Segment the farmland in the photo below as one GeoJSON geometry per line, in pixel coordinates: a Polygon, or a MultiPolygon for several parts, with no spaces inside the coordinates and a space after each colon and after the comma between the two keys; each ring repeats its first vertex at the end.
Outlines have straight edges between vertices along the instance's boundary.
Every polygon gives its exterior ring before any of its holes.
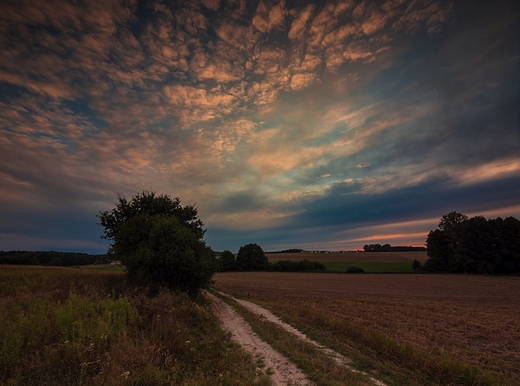
{"type": "Polygon", "coordinates": [[[220,273],[216,275],[216,288],[232,295],[245,298],[269,308],[288,322],[367,367],[400,384],[420,385],[425,384],[518,384],[520,380],[520,320],[518,312],[520,308],[520,277],[491,277],[460,275],[360,275],[304,273],[257,273],[220,273]],[[458,374],[471,374],[464,382],[458,374]],[[499,381],[484,381],[488,376],[499,381]]]}
{"type": "Polygon", "coordinates": [[[411,252],[342,252],[320,253],[266,253],[266,256],[271,260],[302,260],[304,259],[323,262],[398,262],[411,262],[415,259],[419,260],[422,264],[428,258],[426,252],[427,251],[413,251],[411,252]]]}
{"type": "Polygon", "coordinates": [[[387,272],[398,273],[407,273],[412,272],[412,262],[416,259],[423,264],[428,258],[425,251],[411,252],[349,252],[341,253],[337,252],[329,253],[267,253],[268,260],[273,263],[279,260],[285,260],[298,261],[306,259],[312,261],[317,261],[323,263],[329,272],[345,272],[347,268],[354,266],[362,268],[366,273],[383,273],[387,272]]]}

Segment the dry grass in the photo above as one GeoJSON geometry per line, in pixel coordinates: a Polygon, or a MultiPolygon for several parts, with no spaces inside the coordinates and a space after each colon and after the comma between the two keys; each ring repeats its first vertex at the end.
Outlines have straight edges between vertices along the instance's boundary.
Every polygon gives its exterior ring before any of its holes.
{"type": "Polygon", "coordinates": [[[152,298],[146,296],[145,290],[128,287],[121,273],[69,268],[57,268],[0,266],[0,277],[0,385],[193,385],[270,384],[267,376],[257,373],[254,361],[221,330],[208,304],[202,300],[195,302],[186,295],[163,292],[152,298]]]}
{"type": "MultiPolygon", "coordinates": [[[[363,356],[363,349],[355,342],[347,342],[344,334],[333,326],[347,326],[380,335],[406,347],[439,359],[448,358],[464,365],[484,370],[505,378],[505,383],[520,384],[520,317],[520,277],[490,277],[459,275],[366,275],[356,276],[336,274],[274,273],[219,273],[216,277],[216,288],[232,294],[250,298],[273,310],[286,319],[298,324],[309,332],[317,334],[348,351],[363,356]]],[[[387,364],[382,368],[405,366],[398,357],[393,363],[387,364]]],[[[409,384],[420,384],[424,381],[419,378],[414,381],[408,380],[409,384]]],[[[372,358],[372,365],[380,359],[372,358]]],[[[433,380],[431,384],[443,384],[433,380]]]]}

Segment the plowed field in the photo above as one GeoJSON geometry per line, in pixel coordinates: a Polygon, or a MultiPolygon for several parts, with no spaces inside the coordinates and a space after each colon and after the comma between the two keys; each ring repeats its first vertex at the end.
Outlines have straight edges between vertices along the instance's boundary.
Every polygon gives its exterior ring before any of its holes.
{"type": "Polygon", "coordinates": [[[399,342],[405,342],[426,352],[455,359],[465,364],[472,365],[495,372],[520,383],[520,277],[489,277],[462,275],[364,275],[301,273],[279,273],[259,272],[255,273],[220,273],[216,275],[216,288],[235,295],[246,297],[263,305],[284,317],[299,320],[304,325],[312,315],[328,315],[385,335],[399,342]]]}

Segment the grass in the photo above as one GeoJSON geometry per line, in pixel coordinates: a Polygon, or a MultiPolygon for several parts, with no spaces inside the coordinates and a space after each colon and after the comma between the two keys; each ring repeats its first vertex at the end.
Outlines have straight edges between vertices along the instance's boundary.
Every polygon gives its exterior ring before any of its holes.
{"type": "MultiPolygon", "coordinates": [[[[249,311],[230,298],[223,296],[214,291],[213,294],[222,298],[236,310],[250,325],[254,332],[258,334],[260,338],[268,343],[275,349],[288,358],[304,371],[310,380],[314,382],[318,385],[340,386],[344,385],[359,386],[365,386],[374,384],[365,376],[339,365],[332,359],[309,343],[304,342],[285,330],[280,326],[261,317],[249,311]]],[[[270,373],[268,368],[266,374],[270,373]]]]}
{"type": "Polygon", "coordinates": [[[115,272],[126,272],[126,271],[125,267],[121,265],[103,264],[95,264],[97,265],[93,265],[83,266],[79,268],[81,269],[98,270],[102,271],[115,272]]]}
{"type": "Polygon", "coordinates": [[[169,385],[173,384],[196,385],[269,384],[268,376],[257,373],[254,359],[231,341],[229,335],[221,330],[209,306],[202,298],[195,302],[185,295],[162,292],[154,298],[147,297],[144,290],[128,287],[122,273],[91,269],[2,266],[0,270],[0,313],[3,319],[0,328],[0,385],[169,385]]]}
{"type": "Polygon", "coordinates": [[[362,268],[366,273],[409,273],[413,272],[412,268],[412,264],[408,262],[342,262],[337,261],[333,262],[323,262],[327,270],[328,271],[341,273],[346,271],[350,267],[354,266],[362,268]]]}
{"type": "MultiPolygon", "coordinates": [[[[343,273],[350,267],[354,266],[362,268],[367,273],[412,273],[412,262],[360,262],[338,261],[319,261],[326,266],[326,272],[343,273]]],[[[269,260],[273,265],[279,260],[269,260]]]]}

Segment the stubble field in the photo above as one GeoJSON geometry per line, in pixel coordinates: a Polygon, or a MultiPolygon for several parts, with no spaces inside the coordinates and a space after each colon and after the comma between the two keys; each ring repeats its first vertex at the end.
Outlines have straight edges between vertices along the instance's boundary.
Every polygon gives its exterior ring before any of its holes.
{"type": "Polygon", "coordinates": [[[471,373],[468,379],[475,379],[474,384],[520,384],[520,277],[491,277],[460,275],[350,275],[340,274],[251,272],[247,273],[220,273],[216,275],[216,288],[225,292],[252,300],[272,310],[280,316],[308,333],[321,339],[364,362],[393,379],[401,374],[403,378],[396,381],[401,384],[434,384],[461,384],[454,378],[450,381],[431,373],[446,371],[460,364],[469,368],[460,370],[461,373],[471,373]],[[485,376],[480,370],[501,380],[497,383],[481,381],[485,376]],[[389,354],[395,347],[395,353],[389,354]]]}

